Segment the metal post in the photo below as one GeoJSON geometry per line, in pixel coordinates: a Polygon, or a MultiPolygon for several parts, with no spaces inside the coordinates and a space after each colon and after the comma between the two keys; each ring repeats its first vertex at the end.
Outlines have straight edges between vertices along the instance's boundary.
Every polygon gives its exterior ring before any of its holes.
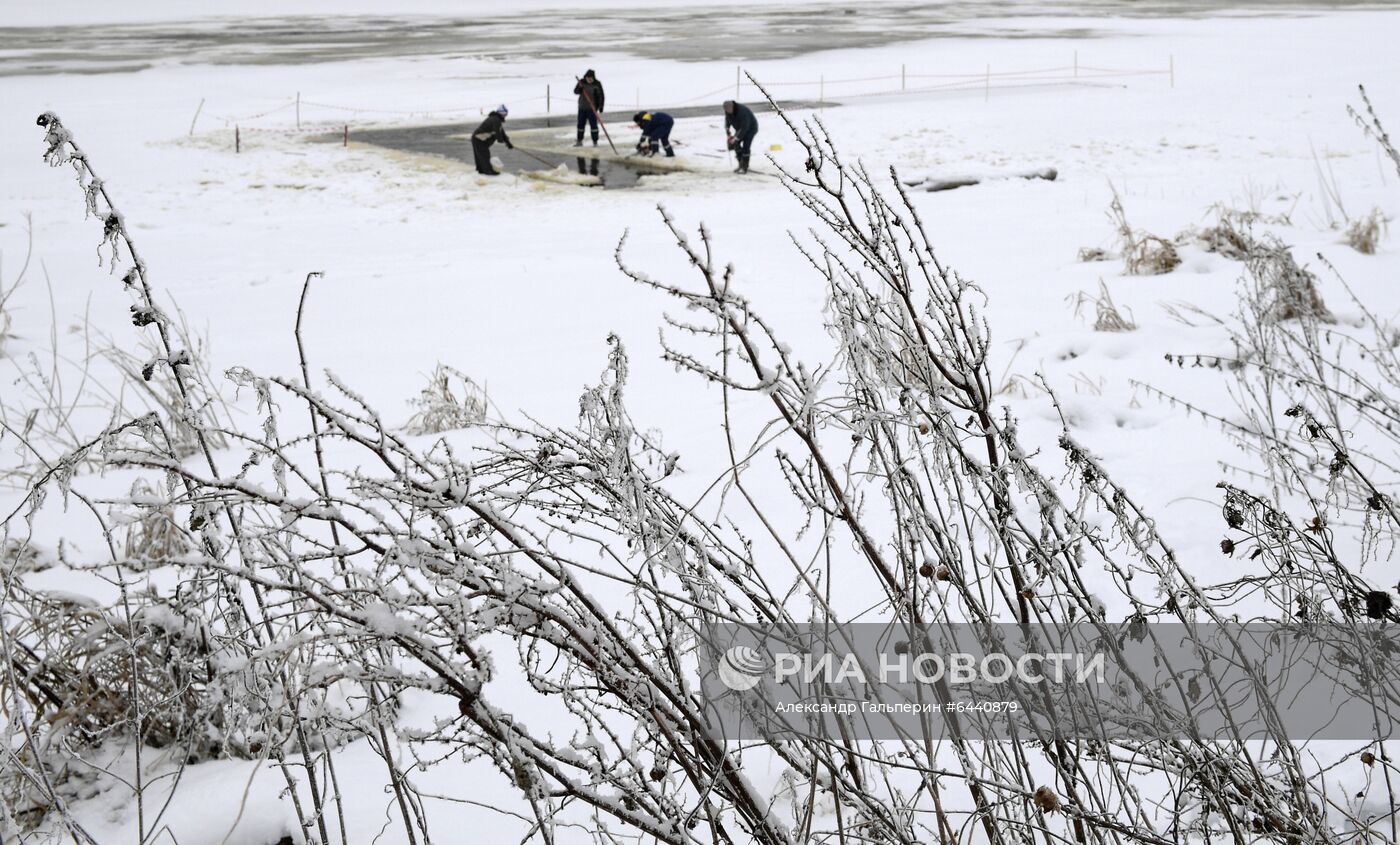
{"type": "Polygon", "coordinates": [[[990,93],[990,63],[986,67],[986,71],[984,93],[984,102],[989,101],[990,93]]]}
{"type": "Polygon", "coordinates": [[[1169,75],[1170,87],[1174,89],[1175,74],[1174,73],[1174,55],[1169,55],[1169,75]]]}
{"type": "Polygon", "coordinates": [[[299,90],[296,94],[296,127],[299,131],[301,127],[300,112],[300,93],[299,90]]]}
{"type": "Polygon", "coordinates": [[[343,147],[348,148],[348,124],[345,124],[343,128],[343,147]]]}
{"type": "Polygon", "coordinates": [[[736,66],[735,101],[737,102],[740,98],[741,74],[741,66],[736,66]]]}
{"type": "Polygon", "coordinates": [[[903,63],[901,66],[901,91],[906,90],[906,67],[903,63]]]}
{"type": "Polygon", "coordinates": [[[235,149],[236,153],[241,152],[241,136],[240,129],[236,124],[235,129],[235,149]]]}
{"type": "Polygon", "coordinates": [[[550,114],[551,112],[551,86],[547,83],[546,90],[546,125],[547,127],[551,126],[550,114]]]}
{"type": "Polygon", "coordinates": [[[1073,69],[1073,75],[1076,80],[1079,76],[1079,67],[1078,52],[1076,49],[1074,52],[1073,69]]]}

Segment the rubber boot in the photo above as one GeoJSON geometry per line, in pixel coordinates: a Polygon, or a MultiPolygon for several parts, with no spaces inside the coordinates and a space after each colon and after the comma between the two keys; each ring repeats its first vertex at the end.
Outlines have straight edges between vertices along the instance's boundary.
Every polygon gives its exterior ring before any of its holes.
{"type": "MultiPolygon", "coordinates": [[[[593,146],[597,146],[599,141],[599,137],[598,133],[594,132],[591,137],[593,146]]],[[[581,135],[580,137],[580,144],[581,142],[581,135]]]]}
{"type": "Polygon", "coordinates": [[[676,157],[673,149],[669,143],[664,144],[665,154],[666,157],[676,157]]]}
{"type": "Polygon", "coordinates": [[[575,143],[572,145],[575,147],[580,147],[582,146],[584,134],[582,130],[578,130],[577,137],[575,143]]]}

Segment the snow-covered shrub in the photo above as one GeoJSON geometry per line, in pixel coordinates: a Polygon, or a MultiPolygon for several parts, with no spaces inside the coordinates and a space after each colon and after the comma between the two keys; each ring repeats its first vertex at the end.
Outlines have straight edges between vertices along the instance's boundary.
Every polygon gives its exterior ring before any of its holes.
{"type": "Polygon", "coordinates": [[[1333,322],[1334,318],[1321,298],[1316,277],[1312,272],[1297,263],[1288,247],[1276,238],[1268,236],[1255,242],[1246,262],[1248,277],[1252,282],[1251,295],[1258,298],[1262,306],[1261,316],[1272,321],[1296,320],[1333,322]]]}
{"type": "Polygon", "coordinates": [[[11,644],[8,670],[0,683],[7,700],[18,694],[28,701],[45,727],[42,738],[52,748],[96,745],[122,733],[139,715],[146,743],[162,748],[187,737],[197,728],[200,692],[207,679],[197,671],[204,648],[197,628],[185,624],[169,604],[135,600],[126,619],[121,608],[106,607],[77,593],[24,592],[8,607],[6,635],[11,644]]]}
{"type": "MultiPolygon", "coordinates": [[[[750,620],[776,631],[851,618],[831,579],[863,593],[858,611],[907,624],[1011,621],[1030,629],[1104,623],[1107,605],[1082,578],[1089,571],[1133,621],[1223,622],[1242,581],[1202,584],[1183,568],[1151,518],[1067,426],[1044,443],[1026,438],[996,394],[983,292],[943,263],[893,171],[888,184],[842,159],[820,123],[786,123],[807,155],[803,173],[782,173],[785,185],[823,233],[804,243],[805,259],[828,288],[827,326],[838,352],[811,365],[745,297],[703,225],[695,235],[662,209],[661,220],[690,269],[688,279],[657,280],[618,257],[621,272],[676,304],[664,357],[719,392],[730,462],[719,476],[725,494],[703,508],[671,488],[680,457],[634,421],[625,401],[628,359],[614,337],[600,383],[584,394],[574,426],[498,426],[480,452],[408,442],[344,381],[313,388],[304,351],[294,378],[229,371],[236,385],[255,389],[261,421],[213,420],[198,403],[184,408],[200,454],[180,461],[155,415],[105,429],[89,452],[108,466],[148,477],[160,495],[120,503],[170,513],[197,558],[183,561],[177,606],[201,611],[211,644],[268,710],[270,755],[304,754],[307,790],[296,810],[302,839],[327,842],[337,794],[316,780],[334,765],[303,705],[307,692],[347,681],[361,689],[367,717],[346,726],[384,758],[386,796],[410,840],[427,841],[422,799],[391,747],[392,701],[409,690],[438,705],[439,718],[396,736],[421,767],[447,757],[488,761],[515,790],[543,840],[582,811],[597,841],[643,838],[662,843],[852,841],[910,844],[933,841],[1161,843],[1199,838],[1340,844],[1357,814],[1329,799],[1328,784],[1270,720],[1248,737],[1065,738],[1037,728],[1018,742],[993,741],[996,716],[938,714],[947,731],[884,744],[758,731],[740,744],[714,726],[690,671],[697,657],[696,627],[712,621],[750,620]],[[782,806],[744,770],[750,764],[782,770],[782,791],[805,798],[782,806]],[[769,421],[748,431],[729,415],[736,401],[760,402],[769,421]],[[519,718],[524,695],[547,703],[549,719],[519,718]],[[240,447],[234,456],[210,447],[213,433],[240,447]],[[1059,455],[1064,471],[1046,469],[1045,453],[1059,455]],[[288,407],[308,412],[296,430],[288,407]]],[[[85,161],[52,114],[42,117],[54,162],[85,161]]],[[[1306,579],[1349,591],[1344,563],[1304,561],[1306,579]]],[[[1082,724],[1102,724],[1103,700],[1070,702],[1082,724]]],[[[40,487],[75,486],[71,473],[40,478],[40,487]]],[[[103,225],[129,246],[114,210],[103,225]]],[[[1226,703],[1228,691],[1208,685],[1196,693],[1226,703]]],[[[184,397],[213,388],[178,380],[184,397]]]]}
{"type": "Polygon", "coordinates": [[[8,539],[0,542],[0,569],[7,572],[21,575],[41,571],[52,566],[54,562],[51,556],[31,543],[15,539],[8,539]]]}
{"type": "Polygon", "coordinates": [[[1344,235],[1345,242],[1359,253],[1370,255],[1376,252],[1380,242],[1386,233],[1388,220],[1379,208],[1373,208],[1369,214],[1362,218],[1352,221],[1348,226],[1344,235]]]}
{"type": "Polygon", "coordinates": [[[1128,221],[1119,195],[1115,189],[1109,210],[1109,217],[1114,223],[1119,239],[1119,253],[1124,263],[1124,272],[1130,275],[1157,275],[1172,272],[1181,262],[1179,254],[1171,241],[1132,227],[1128,221]]]}
{"type": "MultiPolygon", "coordinates": [[[[174,523],[175,515],[173,508],[158,503],[153,507],[139,507],[135,518],[125,526],[125,536],[123,544],[123,557],[126,564],[135,568],[142,568],[176,561],[191,552],[193,548],[186,536],[174,523]]],[[[144,479],[137,479],[130,494],[133,500],[143,502],[164,502],[163,498],[156,497],[149,485],[144,479]]]]}
{"type": "Polygon", "coordinates": [[[1279,259],[1251,263],[1241,294],[1241,309],[1226,325],[1235,353],[1231,356],[1195,356],[1204,374],[1227,380],[1234,408],[1199,407],[1170,394],[1169,399],[1215,423],[1255,461],[1231,469],[1259,484],[1224,482],[1222,554],[1250,561],[1251,589],[1286,619],[1390,619],[1395,579],[1374,569],[1373,561],[1391,556],[1400,537],[1400,510],[1395,501],[1396,470],[1389,458],[1400,446],[1400,434],[1393,422],[1400,413],[1400,363],[1395,342],[1396,327],[1353,298],[1352,305],[1363,314],[1359,325],[1329,324],[1305,308],[1288,320],[1279,319],[1280,299],[1275,288],[1279,259]]]}
{"type": "MultiPolygon", "coordinates": [[[[54,602],[32,592],[31,611],[2,618],[6,737],[28,756],[0,762],[0,774],[35,800],[29,802],[76,841],[91,841],[65,810],[65,783],[47,775],[73,761],[90,774],[92,763],[74,749],[110,738],[136,747],[163,743],[165,757],[181,762],[211,756],[270,757],[280,763],[290,752],[306,759],[311,804],[295,803],[306,832],[323,825],[329,797],[321,792],[314,764],[333,766],[324,751],[345,736],[345,723],[359,736],[382,724],[381,711],[391,713],[394,700],[372,689],[359,696],[345,696],[343,673],[325,670],[337,656],[319,651],[294,627],[277,625],[257,582],[210,571],[206,560],[236,558],[262,527],[243,524],[239,514],[214,497],[203,501],[172,469],[188,459],[216,477],[230,436],[244,433],[221,414],[227,408],[205,364],[203,341],[188,330],[177,307],[160,307],[126,223],[85,154],[55,114],[45,112],[37,122],[46,130],[44,160],[52,166],[71,168],[87,206],[101,226],[99,256],[133,299],[127,317],[138,332],[136,342],[100,344],[98,353],[121,381],[111,395],[141,395],[143,408],[106,404],[108,424],[74,416],[75,399],[55,394],[49,372],[18,370],[28,407],[10,404],[20,391],[5,391],[4,419],[19,419],[33,483],[19,508],[1,526],[8,556],[22,562],[31,555],[33,530],[27,523],[52,490],[94,517],[110,559],[63,560],[121,586],[122,601],[106,605],[75,595],[54,602]],[[163,465],[126,499],[107,503],[108,513],[72,486],[85,471],[121,468],[134,447],[146,466],[163,465]],[[130,590],[134,572],[178,559],[183,568],[169,593],[130,590]],[[352,697],[369,700],[373,707],[344,708],[333,701],[352,697]],[[136,526],[126,539],[135,560],[124,558],[123,526],[136,526]]],[[[244,454],[242,469],[225,479],[232,482],[263,465],[275,476],[284,469],[272,407],[256,436],[272,442],[269,448],[244,454]]],[[[21,570],[8,567],[0,574],[8,615],[28,595],[21,570]]],[[[146,784],[115,774],[139,805],[146,784]]],[[[0,809],[0,824],[24,809],[8,804],[0,809]]],[[[290,769],[280,766],[289,789],[296,787],[290,769]]],[[[228,377],[241,387],[236,370],[228,377]]]]}
{"type": "Polygon", "coordinates": [[[1243,212],[1218,204],[1214,208],[1216,223],[1203,228],[1189,228],[1178,237],[1178,242],[1193,243],[1208,252],[1213,252],[1231,260],[1244,261],[1254,248],[1254,238],[1251,227],[1258,216],[1251,212],[1243,212]]]}
{"type": "MultiPolygon", "coordinates": [[[[1217,323],[1227,328],[1233,356],[1196,356],[1209,364],[1201,371],[1228,380],[1233,409],[1183,405],[1217,423],[1256,462],[1235,468],[1241,476],[1259,478],[1261,491],[1242,484],[1221,482],[1226,533],[1221,552],[1256,562],[1254,588],[1285,616],[1308,620],[1332,618],[1389,618],[1395,586],[1392,575],[1365,568],[1393,556],[1400,534],[1400,511],[1393,491],[1400,480],[1392,457],[1400,448],[1400,342],[1400,331],[1393,319],[1377,313],[1343,284],[1359,321],[1334,321],[1318,294],[1316,276],[1298,265],[1282,243],[1268,237],[1252,242],[1236,315],[1217,323]]],[[[1367,100],[1368,121],[1361,124],[1379,141],[1400,169],[1400,161],[1367,100]]]]}
{"type": "Polygon", "coordinates": [[[405,432],[414,435],[424,435],[468,428],[479,425],[485,421],[489,402],[485,389],[468,376],[456,369],[439,363],[416,399],[410,403],[418,409],[405,426],[405,432]]]}

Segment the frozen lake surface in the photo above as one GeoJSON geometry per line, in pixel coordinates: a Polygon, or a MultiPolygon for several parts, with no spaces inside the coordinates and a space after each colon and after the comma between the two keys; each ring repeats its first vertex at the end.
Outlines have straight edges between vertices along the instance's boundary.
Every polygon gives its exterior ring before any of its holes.
{"type": "Polygon", "coordinates": [[[196,19],[95,25],[23,26],[0,10],[0,76],[58,72],[101,73],[128,72],[165,64],[297,64],[411,56],[455,57],[498,60],[570,58],[606,51],[648,58],[694,61],[782,59],[823,50],[857,48],[933,38],[1088,38],[1098,36],[1105,17],[1152,18],[1240,15],[1302,15],[1342,8],[1383,8],[1395,4],[1293,0],[1237,0],[1228,3],[1199,0],[1098,0],[1052,3],[1027,0],[939,3],[844,3],[561,10],[462,15],[210,16],[204,11],[196,19]]]}

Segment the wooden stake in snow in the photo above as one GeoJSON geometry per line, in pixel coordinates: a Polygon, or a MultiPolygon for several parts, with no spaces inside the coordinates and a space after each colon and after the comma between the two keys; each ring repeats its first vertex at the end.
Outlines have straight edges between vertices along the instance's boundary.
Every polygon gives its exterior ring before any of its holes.
{"type": "Polygon", "coordinates": [[[296,113],[296,127],[299,131],[301,127],[300,112],[300,94],[299,90],[296,94],[296,105],[295,109],[296,113]]]}
{"type": "Polygon", "coordinates": [[[990,63],[986,67],[984,91],[984,102],[989,101],[990,93],[990,63]]]}
{"type": "Polygon", "coordinates": [[[343,147],[348,148],[348,124],[345,124],[343,128],[343,147]]]}
{"type": "Polygon", "coordinates": [[[241,136],[240,129],[236,124],[235,129],[235,152],[237,153],[241,152],[241,136]]]}
{"type": "Polygon", "coordinates": [[[200,102],[191,123],[189,134],[191,136],[193,135],[196,123],[199,116],[202,111],[202,108],[205,102],[205,98],[201,98],[200,102]]]}
{"type": "Polygon", "coordinates": [[[1169,70],[1168,68],[1170,87],[1174,90],[1174,81],[1175,77],[1174,72],[1174,55],[1169,55],[1169,70]]]}

